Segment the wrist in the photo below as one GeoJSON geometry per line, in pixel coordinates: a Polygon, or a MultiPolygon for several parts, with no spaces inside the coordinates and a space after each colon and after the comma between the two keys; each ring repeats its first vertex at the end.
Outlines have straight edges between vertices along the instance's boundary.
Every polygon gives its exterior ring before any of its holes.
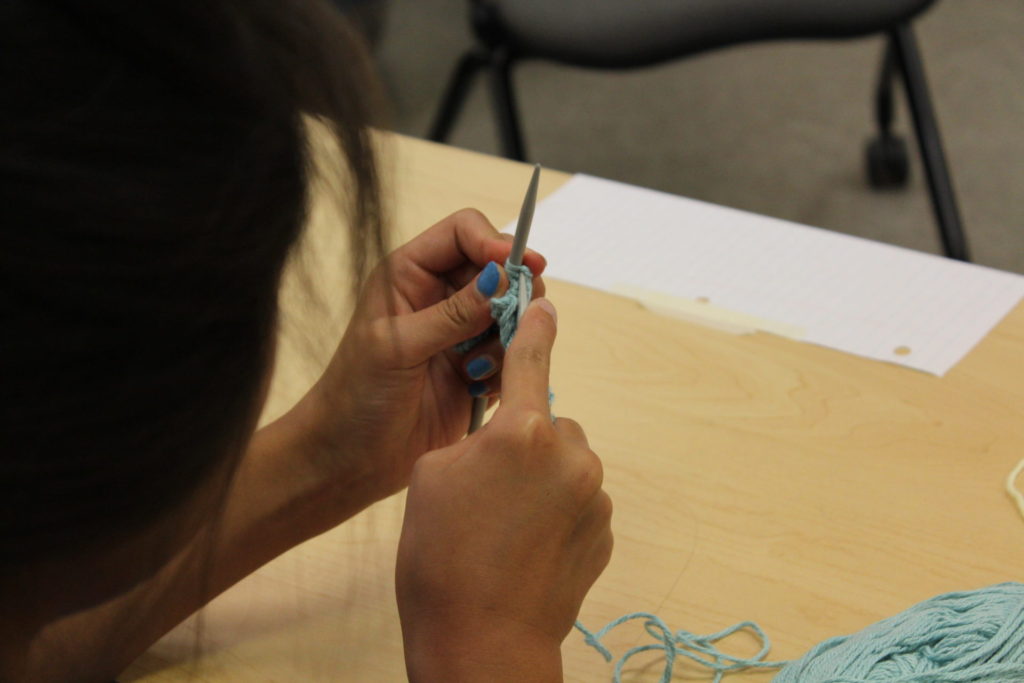
{"type": "Polygon", "coordinates": [[[341,443],[326,441],[321,433],[319,407],[308,395],[283,416],[254,433],[245,459],[250,475],[263,482],[264,524],[287,530],[296,538],[288,540],[294,544],[328,530],[380,499],[373,473],[367,470],[358,459],[351,458],[341,443]]]}
{"type": "Polygon", "coordinates": [[[402,442],[402,430],[382,431],[376,421],[377,415],[368,411],[379,410],[381,405],[374,406],[366,397],[350,392],[351,386],[322,381],[314,385],[288,415],[300,425],[305,438],[306,461],[312,470],[327,481],[342,482],[349,488],[357,488],[365,506],[394,494],[407,484],[407,479],[396,478],[390,454],[397,448],[396,439],[402,442]]]}
{"type": "Polygon", "coordinates": [[[430,620],[416,628],[409,628],[403,620],[403,630],[407,672],[411,683],[478,681],[532,683],[553,683],[563,681],[560,642],[550,636],[511,622],[488,620],[475,624],[467,620],[448,625],[442,620],[430,620]]]}

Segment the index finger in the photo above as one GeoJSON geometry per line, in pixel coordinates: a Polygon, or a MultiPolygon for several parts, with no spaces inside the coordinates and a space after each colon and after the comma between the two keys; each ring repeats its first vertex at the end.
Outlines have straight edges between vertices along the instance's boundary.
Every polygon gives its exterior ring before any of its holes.
{"type": "MultiPolygon", "coordinates": [[[[492,260],[503,265],[510,255],[512,237],[499,233],[486,216],[476,209],[466,208],[449,215],[414,238],[394,252],[395,256],[406,258],[427,271],[438,276],[460,268],[469,263],[480,269],[492,260]]],[[[546,268],[546,260],[535,251],[528,248],[523,260],[535,276],[539,276],[546,268]]]]}
{"type": "Polygon", "coordinates": [[[446,217],[398,249],[394,255],[407,258],[414,263],[434,274],[443,274],[464,264],[468,261],[481,267],[493,259],[488,258],[489,244],[495,241],[499,234],[492,224],[480,211],[473,209],[463,209],[446,217]]]}
{"type": "Polygon", "coordinates": [[[550,357],[556,334],[556,314],[553,305],[546,299],[541,298],[531,302],[519,323],[515,336],[505,354],[502,375],[502,405],[511,407],[548,412],[549,408],[549,387],[550,357]]]}

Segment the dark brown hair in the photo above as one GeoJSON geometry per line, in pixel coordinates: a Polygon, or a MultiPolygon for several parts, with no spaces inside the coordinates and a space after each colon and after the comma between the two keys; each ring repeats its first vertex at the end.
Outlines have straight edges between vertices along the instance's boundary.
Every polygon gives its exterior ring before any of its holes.
{"type": "Polygon", "coordinates": [[[143,528],[184,498],[246,444],[271,356],[281,269],[306,220],[312,161],[303,117],[324,119],[337,137],[353,190],[348,194],[351,242],[357,281],[384,250],[378,186],[367,125],[374,96],[366,56],[336,13],[319,0],[7,0],[0,4],[0,398],[0,567],[90,549],[143,528]]]}

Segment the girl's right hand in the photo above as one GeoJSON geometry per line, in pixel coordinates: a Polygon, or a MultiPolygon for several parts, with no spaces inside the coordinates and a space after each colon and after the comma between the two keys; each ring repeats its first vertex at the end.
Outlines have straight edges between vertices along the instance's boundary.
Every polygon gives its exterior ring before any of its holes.
{"type": "Polygon", "coordinates": [[[583,598],[609,561],[612,547],[610,497],[601,489],[602,467],[578,424],[562,417],[552,424],[548,406],[549,363],[556,330],[554,308],[541,298],[530,305],[505,356],[501,405],[487,425],[458,444],[423,455],[416,463],[410,483],[396,569],[396,591],[403,632],[407,668],[411,681],[561,681],[560,645],[576,619],[583,598]]]}

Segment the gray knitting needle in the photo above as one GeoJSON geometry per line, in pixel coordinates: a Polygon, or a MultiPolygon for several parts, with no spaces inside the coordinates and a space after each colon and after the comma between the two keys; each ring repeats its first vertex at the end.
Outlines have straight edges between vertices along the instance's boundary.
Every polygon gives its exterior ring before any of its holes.
{"type": "MultiPolygon", "coordinates": [[[[540,172],[541,168],[540,164],[535,164],[533,172],[522,206],[519,216],[509,259],[509,263],[515,266],[520,266],[524,255],[534,213],[540,172]]],[[[488,402],[488,397],[480,397],[473,400],[471,419],[468,433],[472,434],[482,425],[488,402]]],[[[518,318],[521,319],[529,302],[527,298],[526,289],[525,275],[521,273],[519,281],[518,318]]]]}

